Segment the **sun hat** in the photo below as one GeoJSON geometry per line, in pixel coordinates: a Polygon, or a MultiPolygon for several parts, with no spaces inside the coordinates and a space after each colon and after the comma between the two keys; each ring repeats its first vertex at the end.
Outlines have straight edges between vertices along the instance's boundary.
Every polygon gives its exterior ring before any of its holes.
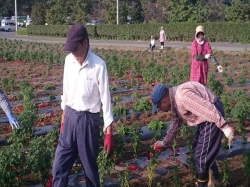
{"type": "Polygon", "coordinates": [[[197,34],[200,32],[201,32],[205,35],[204,29],[203,26],[199,25],[201,26],[197,26],[196,31],[195,37],[196,36],[197,38],[197,34]]]}

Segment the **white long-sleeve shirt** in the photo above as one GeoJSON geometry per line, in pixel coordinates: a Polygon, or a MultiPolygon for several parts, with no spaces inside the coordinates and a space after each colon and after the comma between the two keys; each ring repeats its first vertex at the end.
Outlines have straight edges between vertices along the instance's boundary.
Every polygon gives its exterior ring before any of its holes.
{"type": "Polygon", "coordinates": [[[153,47],[155,44],[155,39],[151,39],[150,42],[150,43],[153,47]]]}
{"type": "Polygon", "coordinates": [[[102,103],[102,106],[104,122],[104,126],[103,130],[106,131],[106,128],[112,123],[113,119],[112,109],[107,70],[105,62],[99,57],[92,53],[90,47],[87,56],[83,64],[82,65],[77,61],[72,53],[68,54],[65,59],[64,71],[63,84],[63,94],[61,97],[61,107],[63,111],[65,109],[66,105],[77,111],[88,111],[92,113],[100,112],[101,106],[102,103]]]}
{"type": "Polygon", "coordinates": [[[0,89],[0,105],[2,109],[5,113],[7,116],[12,115],[11,107],[9,102],[3,91],[0,89]]]}

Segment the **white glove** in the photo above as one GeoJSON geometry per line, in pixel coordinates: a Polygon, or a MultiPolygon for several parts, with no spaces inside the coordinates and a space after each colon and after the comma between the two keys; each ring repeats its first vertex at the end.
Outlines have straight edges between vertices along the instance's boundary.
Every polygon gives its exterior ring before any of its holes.
{"type": "Polygon", "coordinates": [[[205,59],[209,59],[211,55],[210,54],[206,54],[205,57],[205,59]]]}
{"type": "Polygon", "coordinates": [[[218,66],[217,67],[217,68],[220,73],[223,72],[223,69],[221,65],[220,65],[218,66]]]}
{"type": "Polygon", "coordinates": [[[227,126],[222,129],[222,130],[225,135],[228,139],[229,143],[231,143],[234,139],[234,131],[233,127],[227,126]]]}
{"type": "Polygon", "coordinates": [[[9,116],[7,116],[9,120],[9,123],[13,131],[14,128],[16,128],[18,129],[20,127],[18,122],[11,113],[10,115],[9,113],[9,116]]]}

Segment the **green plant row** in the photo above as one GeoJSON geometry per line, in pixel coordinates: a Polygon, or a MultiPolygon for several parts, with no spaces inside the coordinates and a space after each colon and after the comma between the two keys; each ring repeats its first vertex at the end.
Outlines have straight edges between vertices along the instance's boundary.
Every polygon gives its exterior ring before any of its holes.
{"type": "MultiPolygon", "coordinates": [[[[193,23],[163,24],[141,24],[119,25],[109,25],[87,26],[90,38],[98,39],[119,40],[149,40],[151,35],[153,35],[158,39],[160,27],[163,26],[166,32],[168,37],[168,41],[184,41],[191,42],[194,38],[195,28],[199,25],[205,26],[206,36],[210,42],[231,42],[250,43],[250,23],[239,23],[217,22],[212,23],[205,23],[201,24],[193,23]]],[[[68,25],[29,25],[28,28],[28,34],[38,36],[61,37],[66,37],[68,28],[71,27],[68,25]]]]}

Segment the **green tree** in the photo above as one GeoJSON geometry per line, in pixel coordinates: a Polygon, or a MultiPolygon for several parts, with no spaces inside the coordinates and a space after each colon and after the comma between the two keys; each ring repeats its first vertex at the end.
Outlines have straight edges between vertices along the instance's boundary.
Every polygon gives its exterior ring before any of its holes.
{"type": "Polygon", "coordinates": [[[146,0],[141,0],[142,8],[142,16],[144,20],[146,23],[150,22],[152,16],[150,10],[149,12],[149,7],[152,7],[152,3],[150,1],[146,0]]]}
{"type": "Polygon", "coordinates": [[[46,5],[41,3],[36,3],[36,4],[32,6],[32,10],[31,15],[33,23],[39,25],[44,25],[45,23],[46,7],[46,5]]]}
{"type": "Polygon", "coordinates": [[[67,1],[69,0],[48,0],[47,5],[48,8],[46,12],[46,21],[48,24],[57,25],[65,24],[66,22],[66,18],[72,14],[72,6],[74,3],[74,1],[73,0],[67,1]]]}
{"type": "Polygon", "coordinates": [[[12,0],[0,0],[0,16],[10,16],[14,15],[15,7],[14,9],[15,5],[14,7],[14,1],[12,0]]]}
{"type": "Polygon", "coordinates": [[[106,12],[105,19],[107,24],[115,24],[116,22],[116,3],[114,3],[114,0],[106,0],[105,4],[105,8],[106,12]]]}
{"type": "Polygon", "coordinates": [[[75,0],[72,11],[72,17],[71,17],[75,24],[76,23],[84,23],[88,21],[91,5],[89,0],[75,0]]]}
{"type": "Polygon", "coordinates": [[[169,19],[169,22],[185,22],[189,20],[192,14],[194,6],[193,5],[192,0],[171,0],[170,7],[169,11],[170,11],[168,19],[169,19]]]}
{"type": "Polygon", "coordinates": [[[248,21],[250,20],[250,5],[249,0],[232,0],[231,2],[231,6],[228,7],[226,11],[225,17],[227,21],[237,22],[241,22],[248,21]]]}
{"type": "Polygon", "coordinates": [[[141,22],[143,21],[142,12],[142,8],[141,1],[139,0],[133,0],[129,2],[128,9],[128,15],[136,22],[141,22]]]}
{"type": "Polygon", "coordinates": [[[105,16],[105,0],[92,0],[91,5],[91,12],[90,10],[91,14],[90,17],[97,18],[99,20],[104,20],[105,16]]]}
{"type": "Polygon", "coordinates": [[[166,12],[168,7],[169,1],[159,0],[154,0],[156,1],[150,0],[152,1],[146,0],[141,0],[142,6],[142,15],[146,23],[151,22],[165,22],[167,21],[166,16],[167,16],[166,12]]]}
{"type": "Polygon", "coordinates": [[[126,1],[122,1],[120,0],[119,3],[119,23],[124,24],[128,23],[127,22],[128,10],[128,6],[126,1]]]}
{"type": "Polygon", "coordinates": [[[215,3],[211,0],[210,0],[207,2],[208,10],[209,13],[208,14],[209,16],[207,21],[214,22],[225,21],[225,12],[228,5],[226,5],[226,0],[225,2],[221,0],[217,3],[215,3]]]}
{"type": "Polygon", "coordinates": [[[207,4],[205,0],[198,0],[195,5],[191,9],[191,14],[189,19],[187,20],[191,22],[201,23],[206,22],[209,18],[210,17],[209,12],[209,6],[208,8],[207,4]]]}

